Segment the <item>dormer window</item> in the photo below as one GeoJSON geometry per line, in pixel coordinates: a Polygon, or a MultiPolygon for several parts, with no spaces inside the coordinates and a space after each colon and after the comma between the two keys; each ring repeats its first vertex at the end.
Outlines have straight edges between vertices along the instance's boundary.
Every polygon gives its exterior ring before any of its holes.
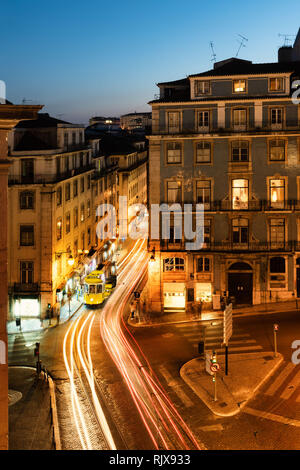
{"type": "Polygon", "coordinates": [[[201,97],[201,96],[210,94],[210,81],[198,80],[196,80],[195,83],[194,94],[195,92],[195,97],[201,97]]]}
{"type": "Polygon", "coordinates": [[[282,77],[277,77],[275,78],[270,78],[269,83],[269,91],[272,92],[283,92],[284,90],[284,81],[282,77]]]}
{"type": "Polygon", "coordinates": [[[233,83],[233,89],[234,93],[245,93],[246,91],[246,80],[234,80],[233,83]]]}

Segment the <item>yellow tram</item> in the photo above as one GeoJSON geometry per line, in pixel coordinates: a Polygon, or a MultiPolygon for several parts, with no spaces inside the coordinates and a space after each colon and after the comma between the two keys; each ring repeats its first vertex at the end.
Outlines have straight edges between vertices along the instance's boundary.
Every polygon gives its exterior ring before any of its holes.
{"type": "Polygon", "coordinates": [[[99,265],[98,268],[86,276],[84,283],[84,304],[89,306],[96,305],[94,306],[101,305],[104,301],[111,293],[116,284],[116,270],[115,263],[106,263],[108,264],[99,265]]]}

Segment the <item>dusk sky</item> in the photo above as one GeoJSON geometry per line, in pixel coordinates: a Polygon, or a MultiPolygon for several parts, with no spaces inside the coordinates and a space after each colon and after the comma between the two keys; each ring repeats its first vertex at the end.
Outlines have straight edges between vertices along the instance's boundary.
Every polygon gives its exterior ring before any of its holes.
{"type": "Polygon", "coordinates": [[[167,0],[143,2],[134,0],[109,2],[92,0],[84,2],[70,0],[43,2],[36,0],[3,0],[1,4],[1,70],[0,79],[6,81],[7,99],[20,104],[25,97],[27,104],[40,102],[45,105],[44,110],[61,119],[86,124],[92,115],[118,115],[136,111],[151,111],[147,103],[157,92],[156,82],[180,79],[187,75],[212,68],[210,44],[213,40],[217,61],[237,55],[239,34],[249,38],[246,47],[241,49],[239,57],[257,62],[271,62],[277,60],[277,49],[285,41],[278,33],[295,35],[300,27],[300,0],[286,2],[270,0],[245,2],[235,1],[226,2],[216,1],[212,2],[167,0]]]}

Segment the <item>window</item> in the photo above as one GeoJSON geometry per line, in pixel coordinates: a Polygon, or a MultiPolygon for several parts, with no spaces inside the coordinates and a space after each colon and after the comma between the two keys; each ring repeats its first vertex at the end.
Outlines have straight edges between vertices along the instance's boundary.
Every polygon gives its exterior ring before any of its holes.
{"type": "Polygon", "coordinates": [[[73,197],[77,197],[78,195],[78,180],[75,180],[73,183],[73,197]]]}
{"type": "Polygon", "coordinates": [[[231,156],[232,162],[248,162],[249,160],[249,143],[246,141],[235,141],[233,142],[232,143],[231,152],[231,156]]]}
{"type": "Polygon", "coordinates": [[[68,201],[70,200],[70,183],[67,183],[65,187],[65,200],[68,201]]]}
{"type": "Polygon", "coordinates": [[[272,246],[283,246],[285,241],[285,219],[277,218],[275,218],[270,220],[269,224],[270,232],[270,242],[272,246]]]}
{"type": "Polygon", "coordinates": [[[91,242],[91,231],[90,226],[87,230],[87,245],[90,246],[91,242]]]}
{"type": "Polygon", "coordinates": [[[73,213],[74,228],[78,226],[78,207],[75,207],[73,213]]]}
{"type": "Polygon", "coordinates": [[[78,242],[77,238],[74,242],[74,256],[77,257],[78,255],[78,242]]]}
{"type": "Polygon", "coordinates": [[[87,189],[90,189],[91,185],[91,175],[87,175],[87,189]]]}
{"type": "Polygon", "coordinates": [[[249,223],[248,219],[240,218],[238,219],[233,219],[232,222],[232,242],[235,244],[243,244],[248,243],[248,238],[249,240],[248,233],[248,227],[249,223]]]}
{"type": "Polygon", "coordinates": [[[84,252],[85,248],[85,234],[84,231],[81,235],[81,243],[82,249],[84,252]]]}
{"type": "Polygon", "coordinates": [[[81,193],[84,192],[84,177],[82,177],[80,181],[81,185],[81,193]]]}
{"type": "Polygon", "coordinates": [[[168,132],[170,133],[174,133],[179,132],[180,128],[180,113],[178,112],[169,112],[167,113],[168,121],[168,132]]]}
{"type": "Polygon", "coordinates": [[[57,176],[60,176],[61,172],[61,157],[56,157],[56,172],[57,176]]]}
{"type": "Polygon", "coordinates": [[[170,142],[166,144],[167,156],[167,163],[170,164],[178,164],[182,163],[181,153],[181,143],[174,142],[170,142]]]}
{"type": "Polygon", "coordinates": [[[21,182],[24,183],[31,183],[33,182],[34,174],[34,160],[32,159],[22,159],[21,162],[21,182]]]}
{"type": "Polygon", "coordinates": [[[246,130],[247,122],[247,110],[245,109],[234,109],[233,112],[233,126],[235,130],[246,130]]]}
{"type": "Polygon", "coordinates": [[[269,157],[270,161],[285,161],[285,141],[281,139],[275,139],[270,141],[269,146],[269,157]]]}
{"type": "Polygon", "coordinates": [[[281,108],[271,108],[270,113],[271,127],[273,128],[280,129],[282,128],[283,120],[283,109],[281,108]]]}
{"type": "Polygon", "coordinates": [[[57,190],[56,194],[57,206],[58,206],[62,204],[62,187],[58,187],[57,190]]]}
{"type": "Polygon", "coordinates": [[[209,111],[201,111],[199,112],[198,113],[198,130],[203,131],[208,131],[209,129],[210,120],[209,117],[209,111]]]}
{"type": "Polygon", "coordinates": [[[87,203],[87,217],[90,217],[90,200],[88,200],[87,203]]]}
{"type": "Polygon", "coordinates": [[[64,133],[64,145],[65,147],[68,146],[68,133],[64,133]]]}
{"type": "Polygon", "coordinates": [[[269,280],[270,289],[284,289],[286,286],[286,267],[285,258],[281,257],[274,257],[270,259],[269,267],[269,271],[270,275],[269,280]]]}
{"type": "Polygon", "coordinates": [[[168,258],[164,259],[164,272],[177,271],[184,271],[185,267],[184,260],[183,258],[175,257],[173,258],[168,258]]]}
{"type": "Polygon", "coordinates": [[[249,184],[248,180],[244,179],[235,179],[237,180],[232,180],[232,205],[233,209],[248,209],[249,191],[248,184],[249,184]]]}
{"type": "Polygon", "coordinates": [[[210,208],[211,194],[211,182],[209,181],[205,181],[200,180],[196,181],[196,203],[204,204],[204,209],[208,209],[210,208]]]}
{"type": "Polygon", "coordinates": [[[61,240],[62,236],[62,219],[61,217],[57,219],[56,228],[57,240],[61,240]]]}
{"type": "Polygon", "coordinates": [[[20,228],[20,246],[33,246],[34,244],[34,226],[32,225],[21,225],[20,228]]]}
{"type": "Polygon", "coordinates": [[[29,209],[34,209],[34,192],[30,191],[24,191],[20,192],[20,209],[24,210],[29,209]]]}
{"type": "Polygon", "coordinates": [[[196,80],[194,83],[194,91],[195,97],[210,94],[210,82],[208,81],[200,80],[196,80]]]}
{"type": "Polygon", "coordinates": [[[270,206],[273,208],[284,208],[285,196],[285,180],[283,179],[272,179],[270,180],[269,181],[269,194],[270,206]]]}
{"type": "Polygon", "coordinates": [[[74,132],[72,132],[72,145],[75,145],[76,143],[76,133],[74,132]]]}
{"type": "Polygon", "coordinates": [[[273,92],[280,91],[284,91],[284,82],[282,77],[277,77],[275,78],[270,78],[269,83],[269,91],[273,92]]]}
{"type": "Polygon", "coordinates": [[[173,181],[168,181],[167,184],[167,202],[170,203],[174,203],[181,202],[181,182],[173,181]]]}
{"type": "Polygon", "coordinates": [[[206,141],[196,142],[196,163],[211,163],[211,143],[206,141]]]}
{"type": "Polygon", "coordinates": [[[234,80],[233,83],[233,89],[234,93],[245,93],[246,91],[246,80],[234,80]]]}
{"type": "Polygon", "coordinates": [[[85,208],[84,204],[81,204],[80,213],[80,220],[82,223],[85,219],[85,208]]]}
{"type": "Polygon", "coordinates": [[[197,260],[197,264],[196,268],[198,273],[201,272],[210,272],[211,270],[211,265],[210,258],[204,257],[199,257],[197,260]]]}
{"type": "Polygon", "coordinates": [[[70,213],[67,213],[66,216],[66,224],[65,228],[66,230],[66,234],[70,233],[70,213]]]}
{"type": "Polygon", "coordinates": [[[81,169],[84,165],[83,154],[83,152],[80,152],[79,156],[80,162],[80,167],[81,169]]]}
{"type": "Polygon", "coordinates": [[[32,284],[34,281],[34,263],[30,261],[21,261],[20,264],[20,280],[22,284],[32,284]]]}

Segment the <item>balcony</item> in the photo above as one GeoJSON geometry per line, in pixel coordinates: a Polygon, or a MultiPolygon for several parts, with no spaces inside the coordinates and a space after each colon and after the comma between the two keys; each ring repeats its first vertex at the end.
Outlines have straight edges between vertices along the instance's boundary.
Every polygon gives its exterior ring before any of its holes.
{"type": "MultiPolygon", "coordinates": [[[[204,212],[226,212],[230,211],[235,212],[274,212],[291,212],[300,210],[300,201],[298,200],[290,199],[288,200],[273,202],[265,200],[258,200],[242,201],[239,203],[236,201],[234,202],[230,200],[216,200],[209,202],[204,202],[204,212]]],[[[184,209],[184,204],[192,205],[193,212],[197,211],[196,210],[196,202],[186,201],[182,202],[178,201],[179,202],[161,202],[161,204],[171,205],[174,204],[180,204],[182,208],[182,212],[184,209]]],[[[199,201],[198,204],[202,204],[199,201]]]]}
{"type": "MultiPolygon", "coordinates": [[[[203,247],[199,250],[191,250],[189,251],[197,253],[200,252],[232,252],[236,253],[241,252],[291,252],[300,250],[300,242],[293,240],[285,242],[255,242],[243,243],[221,242],[204,243],[203,247]]],[[[174,243],[167,240],[160,240],[160,247],[161,251],[186,251],[185,243],[190,241],[174,243]]]]}
{"type": "Polygon", "coordinates": [[[20,175],[16,175],[8,174],[8,185],[27,184],[50,184],[54,183],[79,175],[95,168],[91,163],[82,167],[62,172],[58,174],[55,173],[51,174],[38,174],[26,176],[20,175]]]}
{"type": "Polygon", "coordinates": [[[35,294],[39,292],[39,284],[37,283],[14,283],[13,291],[16,293],[35,293],[35,294]]]}

